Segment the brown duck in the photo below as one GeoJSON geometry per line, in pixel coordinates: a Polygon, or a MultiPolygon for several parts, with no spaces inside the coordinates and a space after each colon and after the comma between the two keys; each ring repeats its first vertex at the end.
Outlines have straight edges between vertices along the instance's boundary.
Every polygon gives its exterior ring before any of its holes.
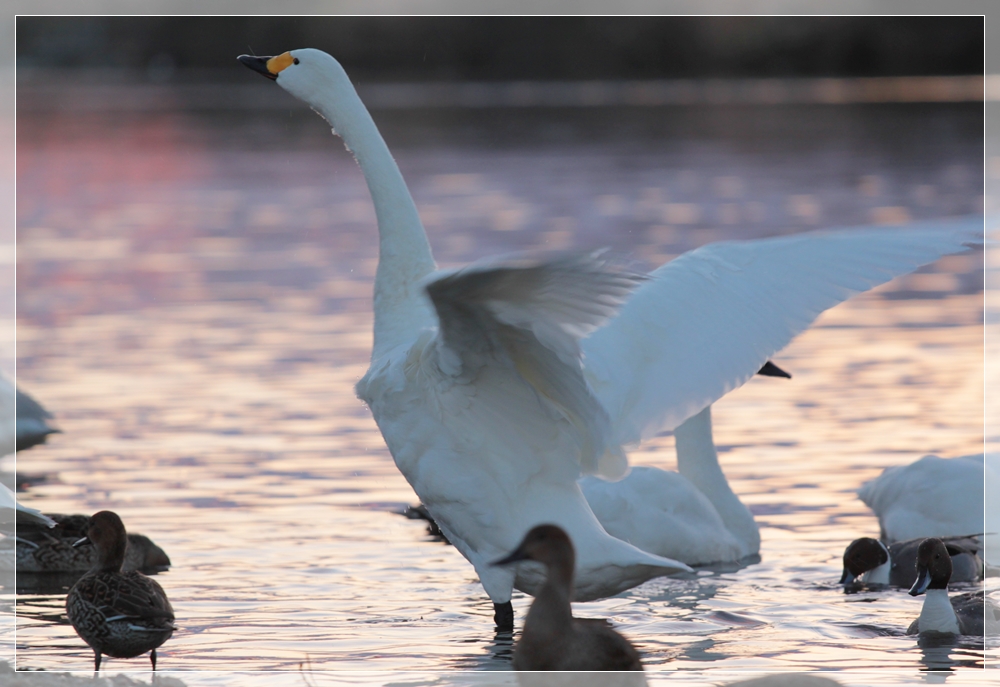
{"type": "Polygon", "coordinates": [[[86,537],[78,543],[90,540],[97,550],[97,564],[75,584],[67,596],[66,607],[68,618],[79,636],[95,651],[95,671],[100,669],[102,654],[117,658],[132,658],[149,651],[153,670],[156,670],[156,649],[169,639],[175,629],[173,611],[164,591],[157,582],[136,571],[121,572],[127,544],[126,530],[118,515],[109,511],[100,511],[91,518],[86,537]]]}
{"type": "MultiPolygon", "coordinates": [[[[97,550],[91,546],[73,546],[82,537],[86,537],[90,521],[90,516],[78,515],[47,514],[56,524],[54,528],[18,524],[16,542],[16,569],[20,573],[87,572],[97,563],[97,550]]],[[[146,573],[164,571],[172,564],[166,553],[149,538],[141,534],[128,533],[126,551],[122,568],[124,572],[139,570],[146,573]]]]}
{"type": "Polygon", "coordinates": [[[514,649],[513,668],[519,671],[643,671],[640,657],[633,645],[604,620],[573,618],[571,606],[575,553],[573,545],[565,531],[554,525],[539,525],[530,530],[517,549],[493,565],[505,565],[519,561],[532,560],[544,564],[547,569],[546,581],[538,592],[526,618],[521,636],[514,649]]]}

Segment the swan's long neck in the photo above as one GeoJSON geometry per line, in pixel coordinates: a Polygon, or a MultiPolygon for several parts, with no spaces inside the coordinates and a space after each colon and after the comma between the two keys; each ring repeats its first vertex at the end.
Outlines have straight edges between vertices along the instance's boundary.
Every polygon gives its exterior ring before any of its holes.
{"type": "Polygon", "coordinates": [[[372,360],[377,359],[386,351],[410,339],[422,328],[434,322],[426,300],[420,292],[419,282],[436,268],[427,238],[416,208],[402,175],[374,122],[346,76],[334,82],[329,97],[323,99],[318,108],[355,157],[361,168],[370,191],[376,212],[379,234],[379,259],[374,286],[374,342],[372,360]]]}
{"type": "Polygon", "coordinates": [[[720,467],[713,439],[710,405],[675,429],[675,437],[678,471],[694,484],[712,502],[727,528],[744,546],[743,556],[758,553],[760,541],[758,529],[752,515],[731,489],[720,467]]]}

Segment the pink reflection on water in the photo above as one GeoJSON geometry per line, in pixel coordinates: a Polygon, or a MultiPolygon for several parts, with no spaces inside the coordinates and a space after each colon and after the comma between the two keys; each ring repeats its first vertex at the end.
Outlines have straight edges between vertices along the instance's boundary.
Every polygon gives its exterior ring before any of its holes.
{"type": "MultiPolygon", "coordinates": [[[[295,669],[307,658],[316,669],[500,668],[509,646],[491,636],[490,607],[470,567],[453,548],[429,540],[420,524],[390,512],[416,500],[351,387],[366,370],[371,342],[370,286],[376,259],[373,212],[360,173],[321,122],[313,129],[271,130],[254,121],[235,132],[229,119],[212,123],[167,113],[148,122],[52,117],[19,127],[19,381],[54,411],[65,434],[19,458],[19,471],[56,475],[23,497],[28,504],[58,513],[117,509],[130,529],[149,535],[169,552],[175,566],[162,576],[183,628],[163,649],[162,665],[180,669],[295,669]]],[[[950,257],[933,268],[833,310],[776,358],[794,380],[757,379],[720,401],[713,416],[724,469],[762,526],[762,562],[742,571],[652,582],[622,596],[580,606],[579,614],[611,617],[640,645],[650,666],[664,669],[917,668],[924,657],[911,639],[892,635],[919,612],[919,603],[901,593],[848,598],[836,586],[843,546],[853,537],[877,533],[877,524],[852,492],[886,466],[905,463],[931,451],[954,456],[982,450],[982,327],[981,256],[950,257]]],[[[704,240],[789,231],[785,224],[717,225],[673,204],[708,204],[699,194],[743,187],[741,203],[763,202],[747,186],[710,181],[724,174],[752,180],[758,161],[778,185],[799,183],[782,171],[797,159],[792,152],[778,164],[738,151],[686,154],[687,177],[613,143],[564,149],[406,148],[400,156],[442,262],[454,263],[513,249],[585,247],[602,240],[652,266],[704,240]],[[622,160],[641,166],[646,180],[636,188],[622,188],[622,160]],[[552,181],[526,189],[517,171],[552,181]],[[665,222],[634,233],[627,222],[665,222]],[[604,183],[615,193],[589,194],[604,183]]],[[[86,667],[88,651],[68,627],[40,620],[45,608],[58,613],[59,598],[24,596],[18,621],[18,665],[62,670],[86,667]]],[[[632,463],[674,467],[672,437],[657,438],[631,454],[632,463]]],[[[832,191],[818,206],[834,207],[856,184],[823,178],[808,183],[832,191]]],[[[958,651],[951,659],[981,665],[983,653],[958,651]]],[[[515,608],[522,618],[530,600],[518,596],[515,608]]]]}

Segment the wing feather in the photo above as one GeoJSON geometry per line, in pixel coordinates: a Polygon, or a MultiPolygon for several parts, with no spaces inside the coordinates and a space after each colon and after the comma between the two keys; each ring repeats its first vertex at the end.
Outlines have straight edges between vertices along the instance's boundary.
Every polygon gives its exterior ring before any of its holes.
{"type": "Polygon", "coordinates": [[[709,244],[683,255],[656,270],[609,323],[581,343],[589,383],[609,415],[619,443],[634,444],[661,431],[671,429],[750,378],[771,357],[814,321],[819,314],[840,302],[973,243],[983,242],[983,218],[972,218],[899,227],[877,227],[816,232],[744,242],[738,241],[709,244]]]}
{"type": "Polygon", "coordinates": [[[581,471],[614,478],[623,474],[627,464],[618,446],[612,440],[608,416],[583,377],[579,341],[612,318],[643,277],[617,270],[596,254],[580,256],[568,256],[540,263],[498,262],[479,263],[445,275],[436,275],[425,287],[439,318],[438,365],[443,372],[457,378],[470,377],[484,364],[506,364],[567,420],[581,449],[581,471]]]}

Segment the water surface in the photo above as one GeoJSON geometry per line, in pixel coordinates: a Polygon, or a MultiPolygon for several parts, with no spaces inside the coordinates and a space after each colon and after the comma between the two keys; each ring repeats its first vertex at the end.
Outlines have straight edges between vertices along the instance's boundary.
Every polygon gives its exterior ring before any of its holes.
{"type": "MultiPolygon", "coordinates": [[[[55,412],[64,434],[18,458],[19,473],[47,475],[20,497],[31,506],[57,512],[118,511],[129,529],[149,535],[168,552],[175,565],[157,578],[169,593],[182,629],[160,651],[162,668],[199,671],[282,670],[303,684],[299,670],[418,671],[410,684],[437,684],[433,670],[507,670],[512,640],[493,634],[492,609],[469,563],[398,512],[417,498],[394,466],[367,408],[352,393],[371,352],[371,284],[377,257],[374,214],[360,171],[320,119],[298,109],[285,113],[35,114],[18,122],[18,382],[55,412]]],[[[898,684],[926,669],[972,670],[985,665],[982,643],[926,648],[902,634],[921,604],[901,591],[845,595],[837,585],[843,548],[854,537],[877,534],[878,524],[853,493],[865,480],[931,452],[950,457],[983,450],[982,252],[954,256],[830,311],[775,359],[794,379],[757,379],[718,402],[713,416],[723,469],[762,527],[761,561],[740,571],[704,571],[684,579],[657,579],[617,597],[576,606],[579,615],[611,618],[639,647],[651,672],[696,685],[742,670],[849,670],[847,684],[898,684]]],[[[610,247],[647,269],[710,240],[776,235],[826,226],[927,219],[982,212],[982,114],[974,106],[817,107],[375,113],[416,197],[438,261],[451,265],[502,252],[610,247]]],[[[17,630],[0,633],[0,650],[16,649],[18,667],[78,671],[91,665],[92,653],[65,623],[61,595],[22,586],[16,598],[17,630]]],[[[632,463],[674,468],[673,438],[666,434],[631,452],[632,463]]],[[[347,681],[386,681],[385,673],[361,673],[347,681]]],[[[146,667],[139,660],[109,662],[114,670],[146,667]]],[[[240,684],[275,684],[264,674],[241,678],[240,684]]],[[[516,594],[514,608],[522,619],[531,599],[516,594]]],[[[207,684],[225,684],[225,672],[199,676],[207,684]]],[[[5,585],[1,602],[10,606],[15,591],[5,585]]]]}

